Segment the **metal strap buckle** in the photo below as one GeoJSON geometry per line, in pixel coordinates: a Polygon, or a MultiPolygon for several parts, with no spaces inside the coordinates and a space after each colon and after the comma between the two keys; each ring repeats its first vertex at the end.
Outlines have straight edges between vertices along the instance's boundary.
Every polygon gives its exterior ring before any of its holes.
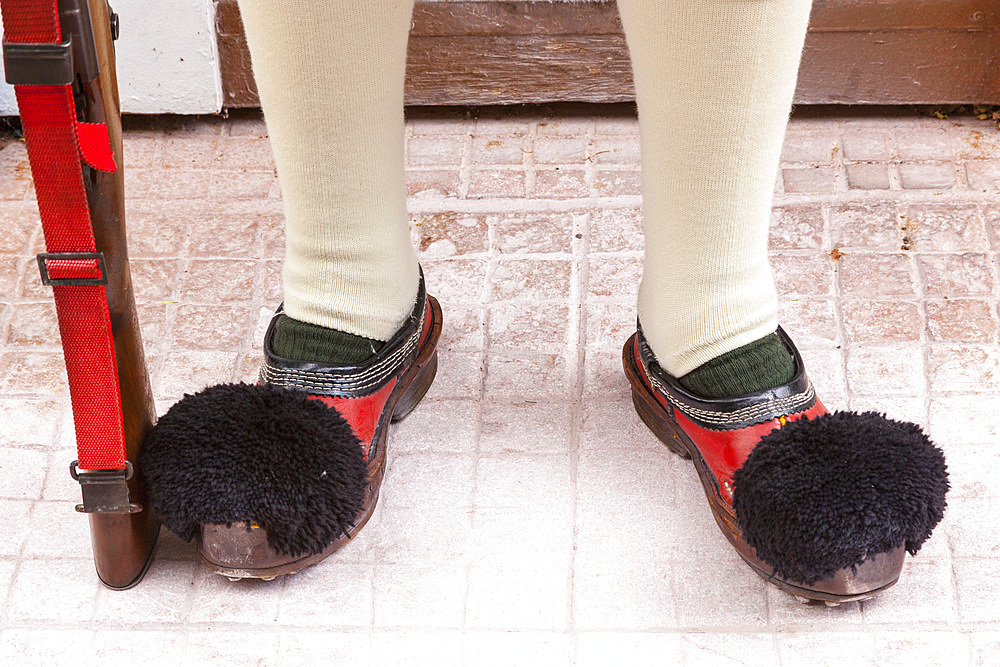
{"type": "Polygon", "coordinates": [[[100,71],[88,2],[84,0],[58,0],[61,33],[66,41],[62,43],[22,43],[3,41],[3,58],[6,82],[13,85],[54,85],[61,86],[74,85],[77,73],[84,82],[94,79],[100,71]]]}
{"type": "Polygon", "coordinates": [[[83,513],[113,513],[130,514],[142,511],[142,505],[130,502],[129,492],[127,482],[133,475],[133,465],[126,460],[124,469],[106,469],[92,470],[82,473],[77,470],[78,460],[74,460],[70,465],[70,475],[82,485],[83,503],[75,506],[76,511],[83,513]]]}
{"type": "Polygon", "coordinates": [[[51,85],[62,86],[73,85],[74,79],[72,44],[72,34],[68,40],[62,44],[50,43],[25,43],[3,42],[3,57],[6,83],[13,85],[51,85]]]}
{"type": "Polygon", "coordinates": [[[108,285],[107,270],[103,254],[99,252],[64,252],[62,253],[38,253],[37,258],[41,280],[44,285],[53,286],[82,285],[108,285]],[[61,278],[50,277],[47,262],[51,260],[61,261],[72,260],[96,260],[99,277],[61,278]]]}

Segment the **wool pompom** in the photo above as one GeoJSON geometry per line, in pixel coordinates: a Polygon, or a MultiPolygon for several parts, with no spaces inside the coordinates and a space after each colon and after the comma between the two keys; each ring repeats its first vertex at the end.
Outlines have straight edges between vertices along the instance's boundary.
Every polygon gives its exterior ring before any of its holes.
{"type": "Polygon", "coordinates": [[[201,524],[255,523],[266,529],[270,546],[278,553],[294,556],[319,553],[351,527],[363,505],[368,469],[358,439],[338,411],[308,397],[307,393],[269,385],[221,384],[184,397],[161,418],[148,437],[141,456],[142,473],[153,509],[168,528],[187,541],[196,535],[201,524]]]}
{"type": "Polygon", "coordinates": [[[891,420],[875,412],[838,412],[811,419],[797,419],[763,437],[734,476],[734,508],[745,540],[780,577],[810,585],[840,569],[856,567],[870,556],[903,546],[914,555],[943,516],[949,486],[944,456],[916,424],[891,420]]]}

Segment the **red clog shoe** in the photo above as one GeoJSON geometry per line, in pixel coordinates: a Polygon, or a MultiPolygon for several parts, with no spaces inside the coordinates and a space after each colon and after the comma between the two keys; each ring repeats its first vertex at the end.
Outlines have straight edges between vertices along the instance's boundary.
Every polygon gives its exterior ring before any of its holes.
{"type": "Polygon", "coordinates": [[[220,385],[181,399],[157,424],[144,449],[144,475],[154,507],[166,525],[184,539],[197,539],[201,560],[211,571],[233,578],[270,578],[295,572],[323,560],[353,539],[374,512],[385,468],[389,422],[400,420],[416,407],[431,385],[437,369],[436,345],[442,325],[442,311],[436,299],[426,294],[421,275],[418,298],[408,321],[374,356],[358,364],[330,364],[284,359],[274,354],[271,343],[277,310],[264,340],[264,360],[257,385],[220,385]]]}
{"type": "Polygon", "coordinates": [[[794,344],[779,327],[778,334],[795,358],[796,372],[792,381],[768,390],[733,398],[707,399],[692,394],[658,364],[640,329],[623,346],[623,363],[639,418],[674,452],[694,462],[717,524],[745,562],[764,579],[801,599],[826,601],[827,605],[868,598],[893,585],[899,577],[906,552],[915,553],[943,515],[948,484],[943,456],[916,425],[889,420],[875,413],[829,413],[816,396],[794,344]]]}

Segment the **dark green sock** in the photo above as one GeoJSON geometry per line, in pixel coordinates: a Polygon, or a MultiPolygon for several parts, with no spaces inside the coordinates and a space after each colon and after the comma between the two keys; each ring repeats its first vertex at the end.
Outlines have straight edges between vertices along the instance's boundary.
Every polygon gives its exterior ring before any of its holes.
{"type": "Polygon", "coordinates": [[[792,379],[795,369],[793,356],[775,332],[711,360],[678,379],[683,387],[694,394],[708,398],[727,398],[771,388],[786,383],[792,379]]]}
{"type": "Polygon", "coordinates": [[[375,340],[299,321],[282,314],[278,316],[272,341],[272,348],[275,354],[288,359],[338,364],[348,364],[360,362],[372,356],[384,345],[384,341],[375,340]]]}

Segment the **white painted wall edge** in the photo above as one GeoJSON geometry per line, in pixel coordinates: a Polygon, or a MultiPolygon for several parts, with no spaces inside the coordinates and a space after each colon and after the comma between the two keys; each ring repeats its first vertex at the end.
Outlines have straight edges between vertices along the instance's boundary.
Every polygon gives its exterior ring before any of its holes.
{"type": "MultiPolygon", "coordinates": [[[[191,114],[220,112],[222,105],[222,88],[215,33],[215,6],[212,0],[112,0],[112,6],[120,16],[121,34],[116,44],[117,70],[122,111],[126,113],[156,114],[161,113],[191,114]]],[[[18,115],[13,89],[0,76],[0,116],[18,115]]]]}

